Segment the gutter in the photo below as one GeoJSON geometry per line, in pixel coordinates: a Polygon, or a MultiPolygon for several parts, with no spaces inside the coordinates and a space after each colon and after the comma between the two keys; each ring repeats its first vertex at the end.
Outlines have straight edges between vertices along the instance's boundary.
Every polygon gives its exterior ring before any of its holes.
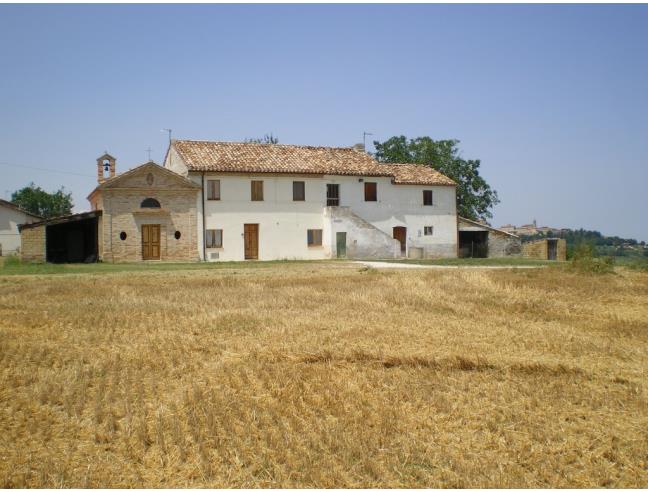
{"type": "Polygon", "coordinates": [[[201,197],[202,219],[202,243],[203,257],[203,261],[207,261],[206,256],[206,250],[205,227],[205,214],[204,185],[204,181],[205,173],[204,170],[201,174],[201,197]]]}

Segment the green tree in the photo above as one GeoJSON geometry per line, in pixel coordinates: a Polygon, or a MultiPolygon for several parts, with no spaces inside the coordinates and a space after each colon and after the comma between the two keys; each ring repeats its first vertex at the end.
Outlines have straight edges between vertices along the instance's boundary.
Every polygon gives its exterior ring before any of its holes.
{"type": "Polygon", "coordinates": [[[70,214],[73,206],[71,193],[66,193],[64,187],[53,193],[49,193],[37,186],[33,182],[29,185],[13,193],[10,201],[27,211],[44,218],[48,218],[63,215],[70,214]]]}
{"type": "Polygon", "coordinates": [[[249,138],[245,139],[246,144],[247,143],[254,143],[271,144],[275,144],[279,143],[279,141],[278,137],[275,137],[271,132],[269,135],[267,134],[262,138],[249,138]]]}
{"type": "Polygon", "coordinates": [[[388,163],[414,163],[429,166],[454,180],[457,184],[457,209],[460,216],[475,220],[492,218],[491,208],[499,202],[496,190],[492,189],[479,173],[480,160],[466,160],[459,156],[458,140],[440,140],[436,141],[429,137],[420,137],[408,140],[405,136],[395,136],[383,142],[374,141],[375,152],[374,156],[378,161],[388,163]]]}

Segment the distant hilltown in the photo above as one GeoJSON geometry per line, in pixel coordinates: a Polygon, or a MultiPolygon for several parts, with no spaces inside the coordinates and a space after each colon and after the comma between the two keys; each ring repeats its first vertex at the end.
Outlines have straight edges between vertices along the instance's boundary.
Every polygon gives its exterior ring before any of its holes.
{"type": "Polygon", "coordinates": [[[519,226],[509,224],[503,225],[499,228],[504,231],[510,233],[520,236],[533,236],[541,234],[543,235],[556,234],[561,233],[559,232],[570,230],[550,227],[546,226],[542,226],[538,227],[535,218],[532,223],[519,226]]]}
{"type": "Polygon", "coordinates": [[[568,250],[578,243],[585,242],[594,245],[599,253],[617,256],[639,255],[648,256],[648,246],[645,241],[640,241],[633,239],[621,238],[617,236],[606,236],[598,231],[593,231],[582,229],[559,228],[544,226],[538,226],[535,218],[532,223],[519,226],[508,224],[501,226],[500,230],[519,236],[523,242],[530,241],[544,237],[556,237],[566,239],[568,250]]]}

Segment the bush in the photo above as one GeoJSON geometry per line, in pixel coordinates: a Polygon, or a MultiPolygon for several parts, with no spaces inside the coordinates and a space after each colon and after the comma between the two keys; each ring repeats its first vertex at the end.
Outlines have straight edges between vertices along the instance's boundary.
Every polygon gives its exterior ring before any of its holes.
{"type": "Polygon", "coordinates": [[[580,243],[574,247],[569,268],[581,273],[603,274],[612,273],[614,270],[614,257],[609,256],[603,257],[599,257],[596,252],[594,245],[587,243],[580,243]]]}

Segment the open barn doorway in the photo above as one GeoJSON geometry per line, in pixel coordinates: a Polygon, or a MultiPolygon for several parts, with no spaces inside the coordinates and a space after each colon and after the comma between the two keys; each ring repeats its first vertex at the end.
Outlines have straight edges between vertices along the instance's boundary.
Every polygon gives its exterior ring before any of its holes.
{"type": "Polygon", "coordinates": [[[55,263],[89,263],[96,262],[98,258],[98,217],[82,218],[76,219],[73,215],[67,220],[52,224],[46,226],[46,257],[48,262],[55,263]]]}
{"type": "Polygon", "coordinates": [[[488,258],[488,231],[459,231],[459,257],[466,258],[488,258]]]}

